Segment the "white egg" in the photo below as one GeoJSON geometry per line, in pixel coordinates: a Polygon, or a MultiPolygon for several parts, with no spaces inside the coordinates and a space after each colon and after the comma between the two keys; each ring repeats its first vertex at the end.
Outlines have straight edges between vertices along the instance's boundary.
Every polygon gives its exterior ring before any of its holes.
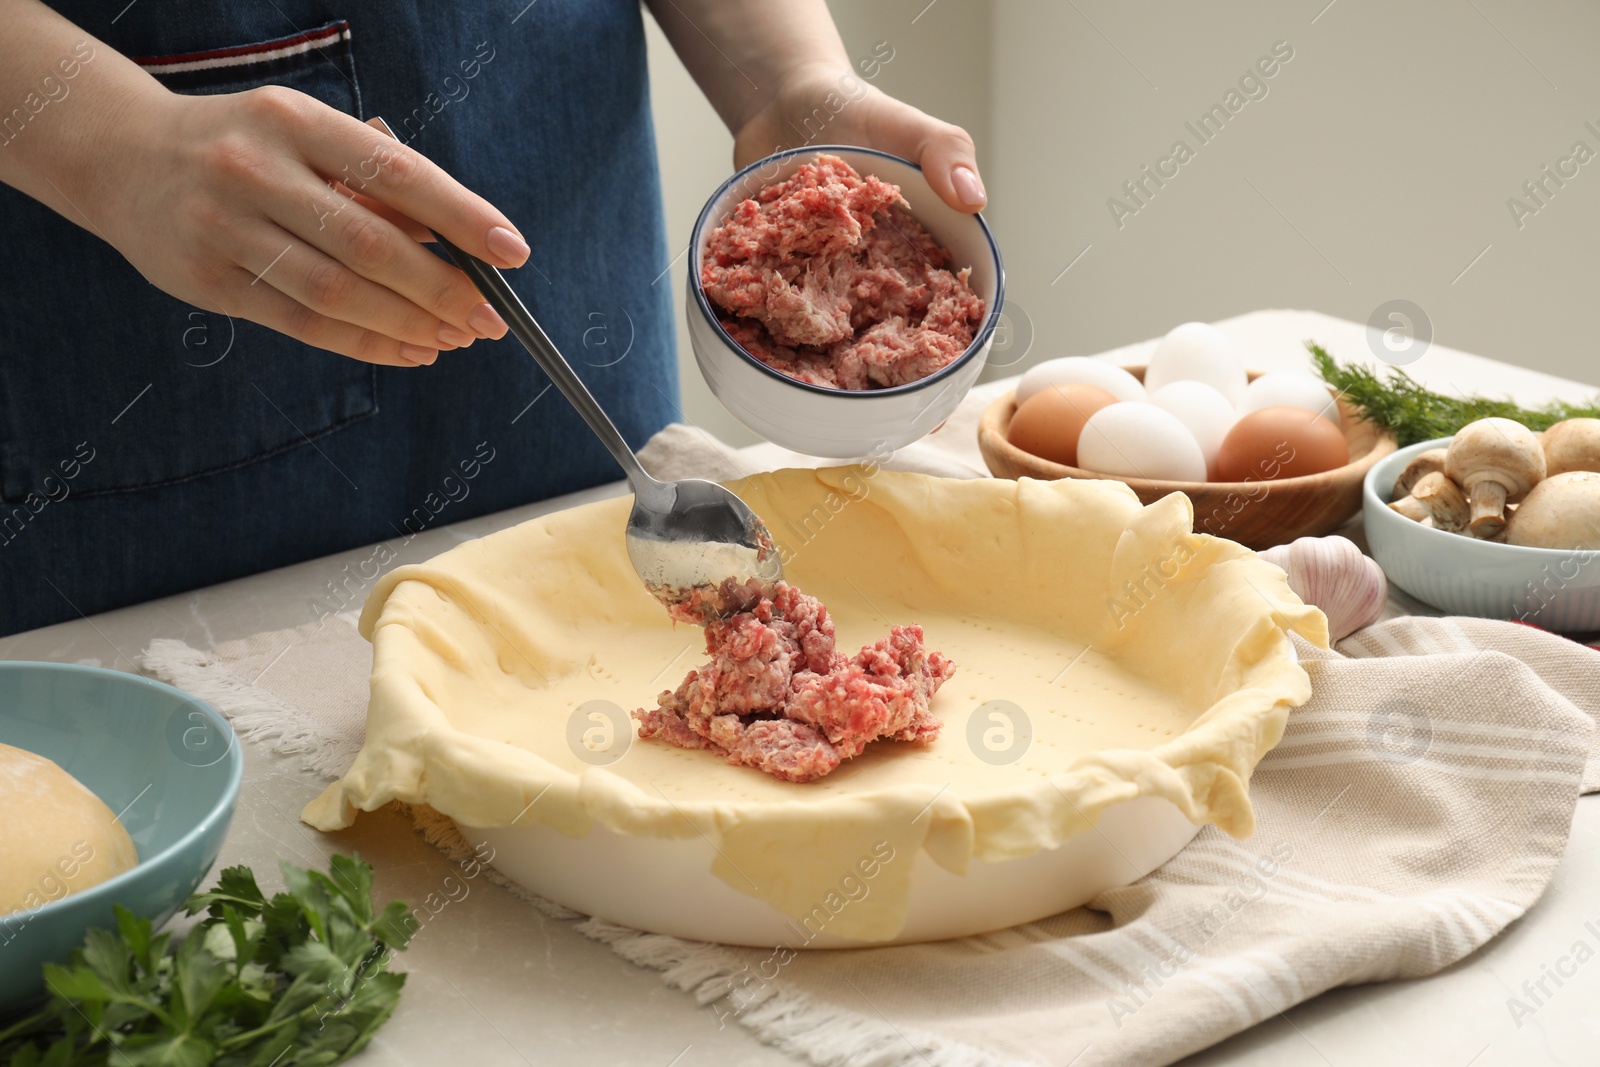
{"type": "Polygon", "coordinates": [[[1237,405],[1249,381],[1242,361],[1232,341],[1211,325],[1200,322],[1190,322],[1175,327],[1155,346],[1143,381],[1147,390],[1154,391],[1174,381],[1185,380],[1200,381],[1212,386],[1232,404],[1237,405]]]}
{"type": "Polygon", "coordinates": [[[1241,417],[1267,407],[1282,406],[1298,407],[1322,416],[1337,425],[1341,425],[1341,416],[1336,402],[1326,383],[1313,375],[1301,372],[1272,372],[1263,375],[1248,385],[1238,407],[1237,414],[1241,417]]]}
{"type": "Polygon", "coordinates": [[[1146,392],[1140,381],[1124,369],[1102,360],[1076,356],[1049,360],[1032,367],[1022,376],[1016,391],[1016,400],[1019,405],[1033,395],[1046,387],[1075,382],[1093,385],[1106,390],[1119,400],[1145,400],[1146,392]]]}
{"type": "Polygon", "coordinates": [[[1151,403],[1136,401],[1112,404],[1096,412],[1085,425],[1078,442],[1078,466],[1083,469],[1112,475],[1158,480],[1201,482],[1206,481],[1207,465],[1199,445],[1184,424],[1175,415],[1151,403]]]}
{"type": "Polygon", "coordinates": [[[1218,452],[1226,435],[1236,421],[1237,413],[1226,397],[1211,386],[1199,381],[1179,380],[1167,384],[1150,394],[1149,402],[1175,416],[1189,431],[1199,446],[1209,471],[1213,471],[1218,452]]]}

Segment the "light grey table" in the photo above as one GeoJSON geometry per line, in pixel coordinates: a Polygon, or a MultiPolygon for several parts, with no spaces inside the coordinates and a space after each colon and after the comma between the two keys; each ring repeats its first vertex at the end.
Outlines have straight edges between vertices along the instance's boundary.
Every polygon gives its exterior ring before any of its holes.
{"type": "MultiPolygon", "coordinates": [[[[411,975],[399,1010],[358,1062],[409,1065],[626,1064],[653,1067],[794,1065],[793,1061],[660,981],[480,878],[424,927],[399,965],[411,975]]],[[[1434,978],[1332,991],[1186,1061],[1186,1067],[1243,1064],[1259,1067],[1484,1067],[1600,1063],[1600,801],[1600,796],[1580,799],[1567,855],[1546,895],[1527,916],[1478,953],[1434,978]],[[1514,1019],[1507,1000],[1542,980],[1547,994],[1531,1016],[1514,1019]],[[1581,965],[1572,954],[1580,940],[1588,946],[1581,965]],[[1572,971],[1557,985],[1548,972],[1572,971]]],[[[0,658],[89,663],[129,671],[152,638],[175,637],[197,648],[310,621],[345,567],[369,558],[363,548],[183,595],[0,639],[0,658]]],[[[358,850],[375,865],[379,895],[419,902],[458,871],[392,811],[365,815],[348,831],[325,836],[299,823],[298,812],[325,784],[289,760],[247,743],[244,791],[219,864],[249,864],[273,887],[279,858],[320,867],[334,851],[358,850]]],[[[1272,345],[1280,356],[1253,360],[1259,366],[1299,366],[1298,339],[1319,336],[1349,355],[1366,350],[1360,326],[1308,313],[1266,312],[1218,324],[1255,350],[1272,345]]],[[[1588,392],[1587,387],[1434,346],[1419,376],[1439,389],[1456,382],[1529,401],[1588,392]]],[[[456,544],[542,514],[623,492],[620,483],[426,532],[402,548],[394,565],[426,559],[456,544]]],[[[1107,354],[1123,362],[1143,362],[1148,343],[1107,354]]],[[[982,395],[1003,391],[1007,383],[988,383],[982,395]]],[[[782,458],[769,445],[760,458],[782,458]]]]}

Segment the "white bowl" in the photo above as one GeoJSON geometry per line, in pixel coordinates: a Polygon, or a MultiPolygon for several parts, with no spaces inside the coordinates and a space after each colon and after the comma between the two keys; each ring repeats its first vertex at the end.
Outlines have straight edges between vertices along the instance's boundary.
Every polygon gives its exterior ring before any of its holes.
{"type": "MultiPolygon", "coordinates": [[[[813,933],[760,899],[740,893],[710,873],[716,857],[712,843],[700,837],[668,839],[623,835],[595,825],[580,839],[533,824],[501,828],[474,828],[467,833],[493,848],[495,868],[542,897],[612,922],[687,939],[757,947],[858,948],[863,944],[822,930],[813,933]]],[[[905,925],[889,944],[908,944],[973,935],[1035,921],[1082,905],[1108,889],[1132,884],[1175,856],[1202,829],[1165,798],[1146,796],[1112,804],[1101,813],[1093,831],[1074,835],[1056,849],[1002,862],[973,861],[965,875],[952,874],[920,850],[913,861],[911,894],[905,925]]]]}
{"type": "Polygon", "coordinates": [[[949,208],[927,184],[919,167],[905,159],[873,150],[846,146],[811,146],[771,155],[739,171],[712,196],[698,218],[690,244],[686,309],[692,348],[708,387],[739,421],[768,440],[798,452],[828,458],[855,459],[882,454],[920,439],[948,418],[978,378],[987,357],[1004,301],[1004,271],[999,251],[984,219],[949,208]],[[951,255],[953,268],[971,266],[970,286],[986,302],[987,317],[968,349],[948,366],[914,383],[875,390],[840,390],[805,383],[779,372],[751,356],[725,332],[699,281],[701,265],[709,236],[737,204],[773,182],[785,178],[821,153],[836,155],[861,172],[898,185],[914,216],[951,255]]]}
{"type": "Polygon", "coordinates": [[[1413,444],[1385,458],[1368,472],[1363,485],[1364,525],[1370,552],[1392,583],[1423,601],[1449,613],[1528,622],[1558,632],[1600,631],[1600,551],[1533,548],[1489,542],[1424,526],[1393,511],[1387,504],[1395,481],[1413,457],[1430,448],[1448,447],[1449,438],[1413,444]]]}

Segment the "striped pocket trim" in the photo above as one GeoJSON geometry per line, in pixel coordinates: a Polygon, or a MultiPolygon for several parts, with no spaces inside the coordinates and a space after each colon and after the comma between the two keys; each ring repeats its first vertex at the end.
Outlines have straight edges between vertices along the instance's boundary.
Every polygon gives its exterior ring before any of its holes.
{"type": "Polygon", "coordinates": [[[255,44],[165,56],[150,56],[134,57],[134,62],[154,75],[172,74],[232,67],[239,67],[268,62],[331,47],[350,39],[350,29],[347,20],[340,20],[317,29],[255,44]]]}

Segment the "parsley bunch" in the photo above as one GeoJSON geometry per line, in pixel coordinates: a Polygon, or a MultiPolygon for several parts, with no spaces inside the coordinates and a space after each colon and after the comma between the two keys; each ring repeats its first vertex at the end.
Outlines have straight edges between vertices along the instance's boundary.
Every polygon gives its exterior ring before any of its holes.
{"type": "Polygon", "coordinates": [[[117,906],[115,931],[91,930],[66,966],[47,964],[44,969],[50,1000],[40,1012],[0,1030],[0,1061],[15,1067],[297,1067],[338,1064],[362,1049],[394,1010],[406,976],[385,970],[393,953],[404,948],[416,926],[405,904],[396,900],[378,913],[372,899],[372,868],[358,857],[335,855],[328,875],[282,864],[287,891],[266,899],[249,867],[227,868],[214,888],[189,898],[187,914],[208,914],[175,948],[170,933],[156,934],[151,923],[117,906]]]}
{"type": "Polygon", "coordinates": [[[1371,369],[1359,364],[1341,365],[1321,346],[1308,340],[1305,344],[1321,377],[1338,391],[1343,398],[1361,408],[1367,419],[1394,434],[1401,447],[1427,440],[1449,437],[1471,421],[1494,416],[1512,419],[1537,432],[1565,419],[1580,417],[1600,417],[1600,398],[1592,398],[1587,404],[1556,401],[1538,408],[1523,408],[1512,401],[1474,396],[1453,397],[1430,391],[1400,369],[1392,366],[1384,379],[1371,369]]]}

